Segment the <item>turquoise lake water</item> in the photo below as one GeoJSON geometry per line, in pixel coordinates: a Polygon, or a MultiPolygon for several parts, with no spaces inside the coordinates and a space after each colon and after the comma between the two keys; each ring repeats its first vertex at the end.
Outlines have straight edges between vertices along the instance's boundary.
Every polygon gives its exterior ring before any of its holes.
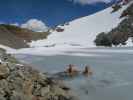
{"type": "MultiPolygon", "coordinates": [[[[17,55],[15,56],[25,63],[33,65],[36,69],[42,70],[40,71],[45,72],[54,73],[64,71],[64,70],[68,64],[75,64],[80,70],[84,69],[85,64],[86,65],[90,65],[94,73],[92,77],[85,78],[83,77],[78,77],[74,79],[70,80],[66,80],[66,84],[70,86],[73,90],[79,96],[80,100],[133,100],[133,54],[132,52],[128,52],[128,50],[132,50],[132,48],[112,48],[106,49],[100,48],[96,49],[95,47],[94,52],[92,48],[91,51],[83,52],[79,52],[87,55],[91,54],[91,56],[83,56],[61,55],[47,56],[43,56],[23,55],[17,55]],[[127,52],[115,52],[110,50],[115,50],[119,51],[123,50],[127,50],[127,52]]],[[[73,52],[72,52],[70,53],[75,53],[73,52]]]]}

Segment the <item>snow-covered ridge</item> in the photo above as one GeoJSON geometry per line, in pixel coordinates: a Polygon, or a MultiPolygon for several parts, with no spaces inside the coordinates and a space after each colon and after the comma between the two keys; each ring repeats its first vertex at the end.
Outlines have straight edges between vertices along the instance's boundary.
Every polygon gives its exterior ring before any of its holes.
{"type": "Polygon", "coordinates": [[[62,46],[67,44],[68,45],[72,46],[73,45],[89,47],[95,47],[94,41],[98,33],[99,34],[101,32],[107,32],[111,30],[111,29],[115,27],[120,23],[122,19],[119,18],[121,14],[127,7],[127,6],[128,5],[124,6],[118,11],[114,13],[111,13],[112,9],[112,7],[110,7],[104,10],[99,12],[92,15],[77,19],[69,23],[69,25],[59,26],[57,26],[65,30],[62,32],[57,32],[56,30],[51,33],[46,40],[42,40],[34,41],[31,43],[30,42],[31,47],[39,47],[51,45],[57,46],[58,45],[62,45],[62,46]]]}
{"type": "Polygon", "coordinates": [[[81,48],[88,48],[95,47],[94,41],[97,35],[101,32],[107,32],[111,30],[119,24],[123,19],[120,19],[121,13],[131,4],[121,7],[123,8],[114,13],[111,13],[113,9],[110,7],[102,11],[96,13],[92,15],[77,19],[69,23],[69,25],[59,26],[57,27],[60,27],[65,30],[61,32],[54,31],[49,35],[47,39],[35,41],[31,41],[33,42],[28,44],[31,46],[31,48],[27,48],[18,50],[9,50],[10,53],[26,54],[41,55],[55,55],[59,54],[63,55],[67,55],[69,54],[65,52],[78,51],[82,51],[81,48]]]}

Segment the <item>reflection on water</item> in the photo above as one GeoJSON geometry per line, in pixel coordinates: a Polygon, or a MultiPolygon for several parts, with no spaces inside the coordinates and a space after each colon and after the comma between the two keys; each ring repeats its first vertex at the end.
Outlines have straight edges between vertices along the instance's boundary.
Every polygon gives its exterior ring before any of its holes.
{"type": "MultiPolygon", "coordinates": [[[[133,55],[128,53],[121,53],[101,52],[103,53],[97,52],[86,52],[83,54],[100,55],[98,56],[72,56],[63,56],[59,55],[55,56],[39,56],[21,55],[17,55],[16,57],[27,63],[29,63],[35,66],[38,66],[38,69],[49,72],[54,73],[63,71],[68,64],[76,64],[79,69],[82,70],[84,69],[84,66],[89,64],[93,70],[94,72],[93,76],[91,77],[77,77],[73,79],[65,80],[67,84],[68,85],[75,91],[81,100],[133,100],[133,94],[132,96],[133,90],[133,77],[132,79],[133,73],[133,55]]],[[[124,50],[127,49],[129,48],[124,48],[124,50]]]]}

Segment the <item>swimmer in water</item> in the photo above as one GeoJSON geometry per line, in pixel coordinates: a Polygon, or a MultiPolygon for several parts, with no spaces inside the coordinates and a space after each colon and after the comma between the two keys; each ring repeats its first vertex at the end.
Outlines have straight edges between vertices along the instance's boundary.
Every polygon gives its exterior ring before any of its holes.
{"type": "Polygon", "coordinates": [[[91,76],[93,73],[93,72],[90,67],[91,66],[85,66],[85,68],[83,72],[83,75],[87,76],[91,76]]]}
{"type": "Polygon", "coordinates": [[[66,71],[70,76],[74,76],[78,74],[79,71],[77,69],[74,65],[70,64],[69,63],[68,68],[66,71]]]}

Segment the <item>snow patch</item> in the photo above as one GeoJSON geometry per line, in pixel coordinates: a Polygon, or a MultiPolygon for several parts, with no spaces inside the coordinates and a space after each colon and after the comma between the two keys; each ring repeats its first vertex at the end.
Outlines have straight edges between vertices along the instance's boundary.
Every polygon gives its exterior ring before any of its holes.
{"type": "Polygon", "coordinates": [[[0,43],[0,48],[4,49],[4,51],[5,49],[7,53],[17,52],[16,51],[16,49],[11,48],[7,46],[1,45],[0,43]]]}
{"type": "Polygon", "coordinates": [[[118,11],[114,13],[111,13],[112,9],[112,7],[110,7],[104,10],[92,15],[86,17],[80,18],[69,23],[69,25],[59,26],[57,26],[65,30],[63,32],[59,32],[55,31],[50,34],[47,39],[35,41],[32,41],[30,44],[31,47],[42,47],[46,45],[54,45],[52,44],[60,45],[64,46],[64,44],[68,44],[69,45],[73,44],[77,44],[81,46],[90,47],[95,47],[94,41],[97,35],[102,32],[107,32],[111,30],[111,29],[116,27],[123,19],[120,19],[121,14],[127,7],[128,6],[123,6],[123,8],[118,11]]]}
{"type": "Polygon", "coordinates": [[[126,46],[128,47],[132,47],[133,45],[133,38],[129,38],[126,42],[126,46]]]}

